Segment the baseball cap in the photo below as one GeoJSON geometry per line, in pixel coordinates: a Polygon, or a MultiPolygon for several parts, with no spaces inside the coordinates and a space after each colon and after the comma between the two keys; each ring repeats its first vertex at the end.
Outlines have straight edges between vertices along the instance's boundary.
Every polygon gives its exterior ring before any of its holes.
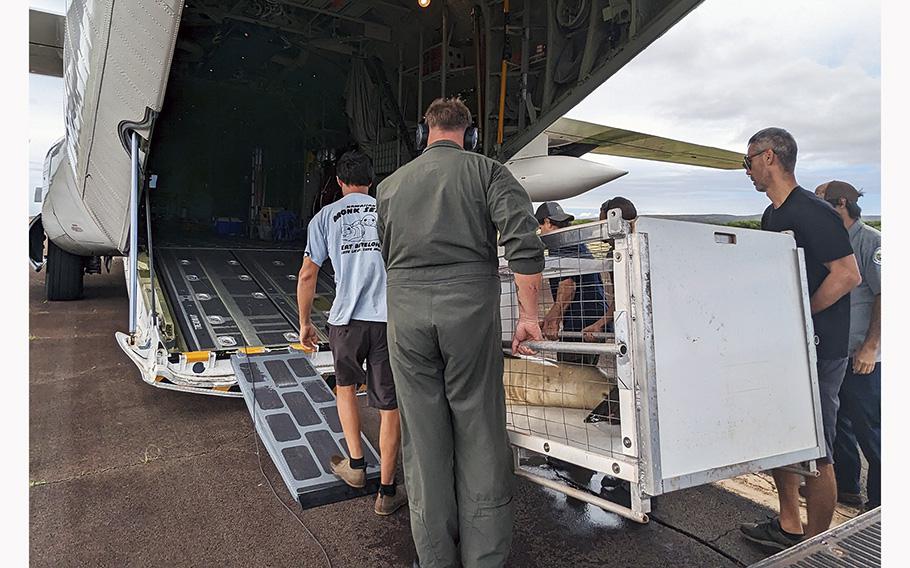
{"type": "Polygon", "coordinates": [[[835,201],[840,198],[844,198],[848,202],[856,203],[861,194],[851,184],[841,181],[834,180],[827,183],[824,200],[829,201],[835,201]]]}
{"type": "Polygon", "coordinates": [[[540,204],[535,213],[535,217],[540,225],[543,223],[546,218],[556,222],[571,221],[575,219],[573,215],[567,214],[558,203],[550,201],[540,204]]]}

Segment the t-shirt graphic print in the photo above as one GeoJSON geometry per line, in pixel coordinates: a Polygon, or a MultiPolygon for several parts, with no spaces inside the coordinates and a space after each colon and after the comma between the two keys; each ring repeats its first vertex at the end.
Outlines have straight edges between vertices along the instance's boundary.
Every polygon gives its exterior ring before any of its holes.
{"type": "Polygon", "coordinates": [[[309,222],[306,248],[304,254],[321,267],[327,258],[331,260],[335,275],[336,293],[328,321],[329,325],[346,325],[353,320],[386,322],[387,318],[385,289],[386,285],[386,276],[377,227],[376,200],[368,194],[352,193],[325,207],[309,222]]]}

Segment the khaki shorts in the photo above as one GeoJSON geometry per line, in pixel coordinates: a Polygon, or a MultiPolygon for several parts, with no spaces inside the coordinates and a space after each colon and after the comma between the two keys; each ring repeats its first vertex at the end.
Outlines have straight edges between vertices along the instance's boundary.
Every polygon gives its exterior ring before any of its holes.
{"type": "Polygon", "coordinates": [[[396,410],[398,406],[390,363],[386,332],[386,323],[355,320],[351,320],[348,325],[338,326],[330,325],[328,335],[334,361],[336,384],[340,386],[354,386],[365,383],[367,387],[369,405],[380,410],[396,410]],[[364,362],[366,362],[366,371],[363,370],[364,362]]]}

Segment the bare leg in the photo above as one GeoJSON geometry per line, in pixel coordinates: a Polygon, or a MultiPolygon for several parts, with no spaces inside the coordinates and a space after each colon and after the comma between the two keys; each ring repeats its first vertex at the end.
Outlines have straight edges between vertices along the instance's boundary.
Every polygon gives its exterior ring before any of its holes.
{"type": "Polygon", "coordinates": [[[773,470],[773,475],[778,493],[780,508],[780,524],[782,529],[787,532],[793,534],[803,534],[803,527],[801,522],[799,506],[799,496],[798,492],[800,480],[800,476],[796,474],[779,470],[773,470]]]}
{"type": "Polygon", "coordinates": [[[806,483],[807,495],[808,522],[806,530],[807,538],[821,533],[829,528],[832,520],[837,498],[837,485],[833,465],[824,463],[816,463],[820,476],[812,478],[808,478],[806,483]]]}
{"type": "Polygon", "coordinates": [[[394,410],[380,410],[380,420],[381,418],[380,431],[381,483],[385,485],[394,484],[398,452],[400,445],[400,414],[398,409],[394,410]]]}
{"type": "Polygon", "coordinates": [[[337,406],[342,427],[348,447],[352,459],[363,458],[363,451],[361,443],[361,432],[359,412],[359,406],[356,397],[356,386],[337,386],[336,390],[337,406]]]}

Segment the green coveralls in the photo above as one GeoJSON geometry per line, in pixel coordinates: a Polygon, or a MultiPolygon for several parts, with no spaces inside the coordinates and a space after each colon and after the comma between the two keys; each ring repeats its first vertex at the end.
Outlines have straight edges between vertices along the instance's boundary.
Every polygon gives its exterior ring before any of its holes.
{"type": "Polygon", "coordinates": [[[513,272],[535,275],[543,269],[543,250],[528,195],[506,167],[484,156],[464,151],[454,143],[443,141],[432,144],[424,153],[379,184],[377,195],[380,240],[388,272],[387,304],[389,349],[402,423],[402,453],[410,510],[412,532],[422,568],[455,567],[461,562],[466,568],[502,566],[509,554],[512,534],[513,463],[505,425],[503,362],[496,232],[513,272]]]}

